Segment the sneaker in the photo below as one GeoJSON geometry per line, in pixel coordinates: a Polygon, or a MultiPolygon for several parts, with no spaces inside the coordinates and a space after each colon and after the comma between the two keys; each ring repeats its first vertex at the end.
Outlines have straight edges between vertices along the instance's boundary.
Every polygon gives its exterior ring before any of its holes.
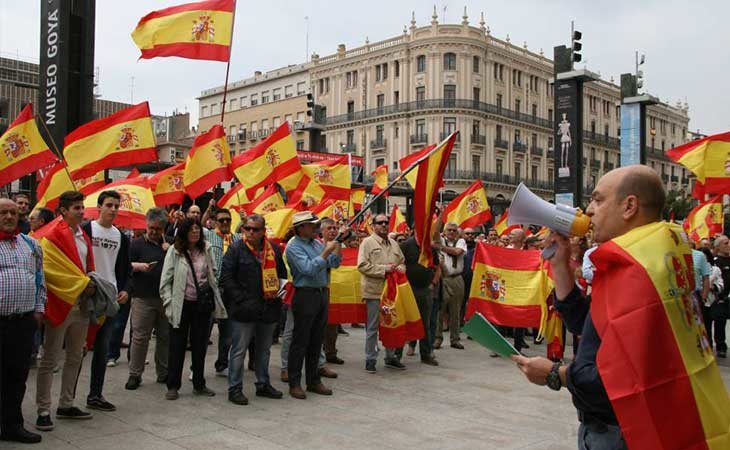
{"type": "Polygon", "coordinates": [[[376,361],[366,361],[366,365],[365,368],[366,372],[373,374],[374,374],[377,372],[376,367],[376,361]]]}
{"type": "Polygon", "coordinates": [[[49,413],[41,413],[37,418],[35,429],[42,431],[49,431],[53,430],[55,426],[52,421],[49,413]]]}
{"type": "Polygon", "coordinates": [[[248,400],[246,396],[244,395],[242,391],[238,390],[237,391],[229,392],[228,396],[228,400],[233,403],[239,405],[248,405],[248,400]]]}
{"type": "Polygon", "coordinates": [[[140,376],[136,376],[130,375],[127,382],[126,381],[125,388],[127,390],[134,390],[138,389],[141,384],[141,378],[140,376]]]}
{"type": "Polygon", "coordinates": [[[116,367],[117,365],[117,360],[115,359],[111,359],[107,361],[106,366],[109,367],[116,367]]]}
{"type": "Polygon", "coordinates": [[[93,417],[91,413],[82,410],[74,406],[75,407],[63,408],[57,408],[56,415],[57,419],[89,420],[93,417]]]}
{"type": "Polygon", "coordinates": [[[385,367],[388,368],[400,370],[405,370],[406,366],[396,359],[387,359],[389,360],[385,360],[385,367]]]}
{"type": "Polygon", "coordinates": [[[173,388],[169,389],[165,395],[165,398],[168,400],[176,400],[179,398],[179,394],[177,389],[171,389],[173,388]]]}
{"type": "Polygon", "coordinates": [[[228,369],[226,368],[220,370],[216,370],[215,375],[219,377],[228,377],[228,369]]]}
{"type": "Polygon", "coordinates": [[[216,395],[215,392],[210,389],[206,387],[204,387],[200,389],[194,389],[193,391],[194,395],[201,396],[212,397],[216,395]]]}
{"type": "Polygon", "coordinates": [[[274,399],[280,399],[283,397],[283,393],[275,388],[271,384],[267,384],[262,386],[258,386],[256,390],[256,396],[269,398],[274,399]]]}
{"type": "Polygon", "coordinates": [[[116,411],[116,407],[112,404],[104,399],[101,395],[100,397],[93,397],[87,399],[87,408],[108,412],[116,411]]]}

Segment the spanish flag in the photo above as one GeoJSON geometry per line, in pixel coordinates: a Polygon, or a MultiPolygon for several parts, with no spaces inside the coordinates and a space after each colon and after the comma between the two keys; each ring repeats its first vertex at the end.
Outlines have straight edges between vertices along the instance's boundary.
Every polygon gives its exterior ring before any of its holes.
{"type": "Polygon", "coordinates": [[[693,241],[698,242],[702,239],[710,238],[718,234],[722,234],[724,225],[723,202],[723,195],[718,195],[705,202],[701,203],[690,212],[684,222],[684,228],[688,235],[693,241]]]}
{"type": "Polygon", "coordinates": [[[320,187],[328,197],[345,200],[349,199],[351,184],[351,173],[348,161],[348,154],[341,157],[302,166],[302,172],[311,180],[310,182],[320,187]]]}
{"type": "MultiPolygon", "coordinates": [[[[388,166],[384,164],[379,166],[370,174],[376,176],[371,189],[371,194],[376,195],[381,192],[384,191],[388,184],[388,166]]],[[[384,196],[387,197],[389,193],[385,192],[384,196]]]]}
{"type": "Polygon", "coordinates": [[[499,220],[495,225],[495,229],[500,237],[512,231],[512,230],[520,228],[521,226],[516,224],[514,225],[508,225],[509,208],[504,211],[499,220]]]}
{"type": "Polygon", "coordinates": [[[672,160],[684,166],[696,175],[698,181],[704,184],[708,192],[719,193],[725,193],[730,192],[730,131],[696,140],[668,150],[665,155],[672,160]]]}
{"type": "Polygon", "coordinates": [[[239,181],[247,186],[247,194],[252,197],[258,188],[278,182],[287,191],[295,189],[300,180],[302,167],[297,155],[295,142],[292,137],[289,123],[286,121],[264,140],[252,148],[236,156],[233,160],[232,166],[234,174],[239,181]],[[286,178],[287,182],[283,182],[286,178]]]}
{"type": "Polygon", "coordinates": [[[600,246],[591,255],[591,260],[596,267],[590,309],[592,319],[602,343],[596,357],[598,371],[620,425],[627,447],[633,449],[730,449],[730,399],[718,369],[702,318],[702,306],[693,295],[694,281],[691,251],[680,226],[663,222],[657,222],[636,228],[600,246]]]}
{"type": "Polygon", "coordinates": [[[90,219],[96,219],[99,215],[97,203],[98,198],[102,191],[112,190],[118,192],[121,198],[119,211],[114,223],[117,226],[132,229],[146,229],[146,220],[145,216],[148,210],[155,207],[154,197],[148,186],[148,181],[146,177],[138,177],[133,179],[123,179],[105,186],[85,198],[84,202],[85,210],[85,218],[90,219]]]}
{"type": "Polygon", "coordinates": [[[361,210],[364,202],[365,196],[365,188],[353,188],[350,192],[350,211],[351,215],[354,215],[354,212],[361,210]]]}
{"type": "Polygon", "coordinates": [[[55,163],[59,159],[48,147],[41,136],[34,118],[32,105],[28,104],[10,125],[6,132],[0,136],[0,182],[0,186],[5,185],[32,172],[55,163]]]}
{"type": "Polygon", "coordinates": [[[322,188],[311,180],[308,176],[298,173],[287,178],[291,179],[298,176],[299,180],[297,186],[292,190],[288,192],[288,205],[302,209],[309,209],[322,201],[326,195],[322,188]]]}
{"type": "Polygon", "coordinates": [[[174,204],[181,205],[184,201],[185,196],[184,183],[185,162],[182,162],[159,172],[149,178],[149,185],[152,192],[156,206],[166,206],[174,204]]]}
{"type": "Polygon", "coordinates": [[[361,276],[357,268],[358,248],[343,248],[341,263],[339,267],[331,270],[328,320],[328,324],[361,323],[365,323],[367,319],[366,307],[361,294],[361,276]]]}
{"type": "MultiPolygon", "coordinates": [[[[431,144],[416,152],[411,154],[404,157],[399,160],[399,167],[402,173],[404,172],[421,158],[428,154],[432,150],[435,148],[435,144],[431,144]]],[[[414,190],[416,186],[416,181],[418,172],[418,168],[415,168],[405,176],[406,179],[411,186],[414,190]]],[[[443,180],[440,184],[443,185],[443,180]]]]}
{"type": "Polygon", "coordinates": [[[544,334],[544,338],[546,343],[547,358],[554,361],[559,361],[563,359],[564,353],[564,342],[565,336],[562,318],[552,305],[554,298],[554,294],[551,294],[548,300],[548,309],[546,325],[544,334]]]}
{"type": "Polygon", "coordinates": [[[416,239],[420,248],[419,263],[425,267],[433,267],[433,258],[431,250],[432,232],[432,217],[439,189],[443,184],[443,174],[449,161],[453,146],[458,135],[456,131],[441,142],[432,154],[418,164],[416,182],[414,189],[413,209],[414,215],[414,230],[416,239]]]}
{"type": "Polygon", "coordinates": [[[292,227],[292,220],[294,213],[298,210],[286,207],[275,211],[264,214],[264,216],[266,223],[266,237],[278,244],[281,243],[289,231],[292,227]]]}
{"type": "Polygon", "coordinates": [[[314,213],[320,218],[328,217],[336,221],[345,220],[349,219],[349,202],[345,200],[327,198],[321,203],[310,209],[314,213]]]}
{"type": "Polygon", "coordinates": [[[235,10],[235,0],[206,0],[167,8],[149,13],[141,19],[131,36],[141,53],[140,59],[175,56],[185,58],[202,60],[229,61],[235,10]]]}
{"type": "Polygon", "coordinates": [[[372,224],[373,217],[372,212],[369,208],[361,217],[357,229],[360,232],[364,232],[370,235],[373,233],[372,224]]]}
{"type": "Polygon", "coordinates": [[[97,173],[92,176],[72,181],[66,169],[65,162],[59,161],[48,170],[38,184],[36,194],[38,200],[35,206],[37,208],[43,207],[54,210],[57,208],[60,195],[67,191],[80,191],[86,196],[106,185],[103,171],[97,173]]]}
{"type": "Polygon", "coordinates": [[[155,138],[152,127],[151,116],[148,103],[144,102],[124,109],[104,118],[89,122],[79,127],[65,137],[64,157],[74,179],[91,176],[102,170],[117,167],[149,162],[157,160],[157,154],[155,138]]]}
{"type": "Polygon", "coordinates": [[[248,214],[261,214],[261,215],[272,212],[284,207],[284,202],[277,186],[278,185],[272,184],[261,194],[251,202],[246,205],[245,209],[248,214]]]}
{"type": "Polygon", "coordinates": [[[217,204],[220,208],[224,208],[232,211],[245,212],[245,206],[249,204],[252,201],[247,197],[244,184],[238,183],[226,192],[217,202],[217,204]]]}
{"type": "MultiPolygon", "coordinates": [[[[93,251],[88,251],[86,259],[86,271],[84,271],[77,248],[73,232],[65,221],[59,216],[53,221],[35,232],[33,237],[40,241],[43,252],[43,267],[48,296],[45,314],[52,327],[58,326],[63,323],[72,308],[91,279],[85,274],[94,270],[93,251]]],[[[84,232],[84,238],[89,249],[92,249],[92,242],[84,232]]]]}
{"type": "Polygon", "coordinates": [[[229,147],[225,139],[225,131],[221,125],[215,125],[208,131],[200,135],[196,138],[187,158],[183,180],[186,192],[192,199],[196,198],[218,183],[230,180],[232,176],[230,168],[231,160],[229,147]]]}
{"type": "Polygon", "coordinates": [[[444,211],[444,223],[455,223],[461,228],[480,226],[492,218],[487,199],[486,191],[481,181],[477,180],[467,189],[461,194],[451,201],[444,211]]]}
{"type": "Polygon", "coordinates": [[[389,219],[389,224],[388,229],[389,233],[395,232],[398,233],[404,233],[408,231],[408,225],[404,216],[397,205],[398,204],[394,204],[389,219]]]}
{"type": "Polygon", "coordinates": [[[552,289],[552,283],[543,267],[539,251],[503,248],[479,242],[476,246],[473,263],[473,275],[466,312],[467,321],[476,311],[480,313],[492,323],[506,326],[543,328],[547,316],[547,307],[546,300],[552,289]]]}
{"type": "Polygon", "coordinates": [[[401,348],[408,342],[420,339],[426,335],[414,295],[405,273],[391,272],[386,275],[386,280],[383,293],[381,297],[379,317],[379,338],[385,348],[401,348]]]}

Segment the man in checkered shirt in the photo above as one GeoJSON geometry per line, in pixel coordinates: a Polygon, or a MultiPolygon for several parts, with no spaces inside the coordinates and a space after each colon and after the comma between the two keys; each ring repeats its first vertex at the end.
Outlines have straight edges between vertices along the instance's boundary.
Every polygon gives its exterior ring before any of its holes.
{"type": "Polygon", "coordinates": [[[41,441],[41,436],[24,429],[21,406],[25,392],[34,335],[43,317],[47,295],[43,277],[41,247],[35,240],[18,232],[18,206],[10,199],[0,199],[0,440],[27,443],[36,443],[41,441]]]}

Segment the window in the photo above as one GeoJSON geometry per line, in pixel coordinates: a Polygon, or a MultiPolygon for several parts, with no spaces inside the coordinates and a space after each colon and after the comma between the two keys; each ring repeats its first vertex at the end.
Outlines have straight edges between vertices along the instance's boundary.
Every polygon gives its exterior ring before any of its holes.
{"type": "Polygon", "coordinates": [[[250,102],[251,106],[254,106],[258,104],[258,94],[251,94],[250,98],[250,102]]]}
{"type": "Polygon", "coordinates": [[[480,100],[480,88],[478,87],[474,87],[473,90],[473,99],[475,102],[479,102],[480,100]]]}
{"type": "Polygon", "coordinates": [[[502,94],[496,94],[496,105],[498,109],[501,109],[502,107],[502,94]]]}
{"type": "Polygon", "coordinates": [[[480,59],[478,56],[473,56],[473,62],[472,60],[473,69],[473,73],[479,73],[480,59]]]}
{"type": "Polygon", "coordinates": [[[324,79],[325,88],[325,92],[328,93],[330,90],[330,85],[329,81],[330,81],[329,77],[324,79]]]}
{"type": "Polygon", "coordinates": [[[237,132],[236,129],[237,129],[236,125],[232,125],[231,124],[230,129],[228,136],[235,136],[237,132]]]}
{"type": "Polygon", "coordinates": [[[280,120],[281,118],[278,116],[273,118],[272,125],[274,129],[278,128],[281,125],[280,120]]]}
{"type": "Polygon", "coordinates": [[[503,160],[501,159],[496,159],[496,166],[495,170],[498,176],[503,174],[503,160]]]}
{"type": "Polygon", "coordinates": [[[452,53],[445,53],[443,57],[443,70],[455,71],[456,69],[456,54],[452,53]]]}
{"type": "Polygon", "coordinates": [[[538,105],[536,104],[532,104],[532,114],[533,118],[536,118],[537,116],[537,111],[538,105]]]}
{"type": "Polygon", "coordinates": [[[425,99],[425,87],[421,86],[416,88],[416,101],[424,101],[425,99]]]}
{"type": "Polygon", "coordinates": [[[275,88],[273,91],[273,101],[277,101],[281,99],[281,88],[275,88]]]}
{"type": "Polygon", "coordinates": [[[394,128],[394,137],[397,138],[399,137],[399,127],[396,122],[396,124],[394,128]]]}
{"type": "Polygon", "coordinates": [[[385,159],[383,158],[379,158],[375,160],[375,168],[379,167],[380,166],[385,164],[385,159]]]}
{"type": "Polygon", "coordinates": [[[291,114],[287,114],[286,116],[285,114],[285,121],[286,121],[291,125],[293,123],[293,119],[291,114]]]}
{"type": "Polygon", "coordinates": [[[319,81],[318,79],[319,89],[319,93],[320,95],[324,94],[324,79],[320,79],[319,81]]]}
{"type": "Polygon", "coordinates": [[[455,131],[456,131],[456,118],[452,117],[445,117],[443,120],[443,131],[445,135],[447,135],[455,131]]]}
{"type": "Polygon", "coordinates": [[[554,172],[553,168],[548,168],[548,174],[547,181],[553,181],[554,177],[554,172]]]}
{"type": "Polygon", "coordinates": [[[499,79],[499,65],[498,63],[494,63],[493,68],[493,77],[496,81],[497,80],[499,79]]]}
{"type": "Polygon", "coordinates": [[[426,135],[425,128],[425,119],[417,119],[415,125],[415,134],[420,137],[426,135]]]}
{"type": "Polygon", "coordinates": [[[522,176],[521,169],[521,163],[519,162],[515,162],[514,165],[514,176],[518,178],[522,176]]]}
{"type": "Polygon", "coordinates": [[[348,101],[347,104],[347,114],[350,115],[354,114],[355,108],[354,101],[348,101]]]}
{"type": "Polygon", "coordinates": [[[499,67],[499,81],[503,81],[504,80],[503,75],[504,70],[504,65],[500,64],[499,67]]]}
{"type": "Polygon", "coordinates": [[[239,100],[239,104],[241,109],[245,108],[247,105],[248,97],[246,96],[241,96],[239,100]]]}
{"type": "Polygon", "coordinates": [[[378,110],[382,110],[384,107],[384,94],[378,94],[376,98],[377,106],[378,110]]]}
{"type": "Polygon", "coordinates": [[[347,130],[346,137],[347,146],[351,148],[354,144],[354,130],[347,130]]]}
{"type": "Polygon", "coordinates": [[[298,151],[304,150],[304,140],[297,140],[296,143],[296,150],[300,150],[298,151]]]}
{"type": "Polygon", "coordinates": [[[306,93],[306,82],[301,82],[297,83],[297,95],[302,95],[306,93]]]}
{"type": "Polygon", "coordinates": [[[201,109],[201,117],[207,117],[208,115],[208,106],[202,106],[201,109]]]}
{"type": "Polygon", "coordinates": [[[531,138],[531,147],[533,148],[537,148],[538,146],[538,137],[536,133],[532,133],[531,138]]]}
{"type": "Polygon", "coordinates": [[[303,123],[304,123],[305,119],[305,113],[303,112],[298,112],[297,115],[297,121],[303,123]]]}
{"type": "Polygon", "coordinates": [[[352,72],[347,72],[346,75],[346,88],[351,88],[352,86],[352,72]]]}
{"type": "Polygon", "coordinates": [[[214,103],[210,105],[210,111],[211,115],[216,115],[218,112],[218,105],[214,103]]]}
{"type": "Polygon", "coordinates": [[[269,129],[268,123],[269,125],[268,119],[263,119],[261,122],[261,131],[267,134],[268,134],[268,127],[269,129]]]}
{"type": "Polygon", "coordinates": [[[608,138],[609,136],[609,126],[610,125],[606,124],[604,126],[604,137],[608,138]]]}
{"type": "Polygon", "coordinates": [[[519,99],[515,99],[515,110],[516,112],[520,112],[521,110],[521,100],[519,99]]]}
{"type": "Polygon", "coordinates": [[[381,65],[376,65],[375,68],[375,78],[376,82],[377,82],[381,81],[382,77],[381,65]]]}
{"type": "Polygon", "coordinates": [[[394,64],[394,75],[396,78],[400,76],[400,65],[399,61],[395,61],[394,64]]]}
{"type": "Polygon", "coordinates": [[[474,136],[478,136],[480,133],[480,121],[478,120],[474,120],[472,126],[472,135],[474,136]]]}
{"type": "Polygon", "coordinates": [[[379,142],[383,142],[384,126],[382,125],[377,125],[376,128],[376,141],[379,142]]]}
{"type": "Polygon", "coordinates": [[[457,155],[456,155],[452,153],[449,158],[449,161],[446,168],[444,178],[452,178],[450,179],[456,178],[457,164],[457,155]]]}
{"type": "Polygon", "coordinates": [[[472,155],[472,170],[475,172],[480,172],[481,170],[481,159],[480,155],[472,155]]]}
{"type": "Polygon", "coordinates": [[[293,85],[287,85],[286,87],[285,85],[284,92],[285,98],[288,98],[293,96],[293,85]]]}
{"type": "Polygon", "coordinates": [[[269,102],[269,91],[263,91],[261,94],[261,103],[264,104],[269,102]]]}
{"type": "Polygon", "coordinates": [[[514,133],[514,142],[517,143],[521,143],[521,131],[519,130],[515,130],[514,133]]]}
{"type": "Polygon", "coordinates": [[[426,71],[426,56],[424,55],[418,55],[416,59],[416,70],[418,73],[422,73],[426,71]]]}
{"type": "Polygon", "coordinates": [[[538,178],[538,166],[533,165],[532,167],[531,165],[531,179],[533,180],[537,180],[538,178]]]}
{"type": "Polygon", "coordinates": [[[554,142],[553,137],[548,137],[548,150],[553,150],[554,142]]]}
{"type": "Polygon", "coordinates": [[[388,77],[388,65],[389,64],[385,63],[383,64],[382,65],[382,70],[383,78],[381,79],[386,80],[388,77]]]}
{"type": "Polygon", "coordinates": [[[238,109],[238,99],[234,99],[236,98],[229,100],[229,110],[233,111],[234,110],[238,109]]]}
{"type": "Polygon", "coordinates": [[[553,109],[548,109],[548,120],[553,120],[553,109]]]}
{"type": "Polygon", "coordinates": [[[447,104],[450,103],[453,105],[454,101],[456,98],[456,87],[455,85],[447,84],[448,85],[444,85],[444,97],[447,101],[451,99],[451,102],[447,102],[447,104]]]}
{"type": "Polygon", "coordinates": [[[502,141],[502,126],[500,125],[496,125],[496,140],[502,141]]]}
{"type": "Polygon", "coordinates": [[[399,104],[399,91],[394,91],[394,104],[397,105],[399,104]]]}

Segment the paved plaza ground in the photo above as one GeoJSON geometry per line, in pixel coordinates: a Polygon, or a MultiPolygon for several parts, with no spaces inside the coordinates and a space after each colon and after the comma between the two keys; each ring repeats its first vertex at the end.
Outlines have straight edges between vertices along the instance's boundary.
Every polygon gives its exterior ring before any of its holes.
{"type": "MultiPolygon", "coordinates": [[[[219,394],[212,398],[193,397],[191,382],[185,381],[178,401],[164,400],[165,386],[155,383],[154,366],[149,366],[137,391],[123,389],[129,373],[126,358],[107,372],[105,397],[119,408],[113,413],[94,412],[93,421],[56,421],[56,430],[43,434],[43,443],[32,446],[0,442],[0,449],[25,448],[61,450],[74,449],[104,450],[233,449],[271,450],[296,449],[440,450],[455,449],[575,449],[578,424],[568,391],[554,392],[545,387],[530,385],[510,360],[489,358],[489,352],[472,341],[464,340],[465,350],[445,348],[436,351],[440,367],[421,365],[418,356],[404,358],[408,370],[396,371],[382,368],[382,353],[377,375],[364,372],[364,330],[347,328],[351,336],[340,336],[338,346],[345,365],[332,367],[340,374],[337,380],[325,380],[335,391],[331,398],[312,394],[304,401],[285,396],[281,401],[254,397],[253,372],[245,372],[245,392],[250,400],[249,406],[236,406],[226,400],[226,379],[214,376],[213,365],[216,349],[211,345],[206,365],[207,385],[219,394]]],[[[31,370],[24,410],[30,430],[35,420],[35,370],[31,370]]],[[[88,389],[90,354],[85,358],[76,403],[83,407],[88,389]]],[[[287,387],[279,381],[279,345],[272,347],[271,372],[273,385],[285,392],[287,387]]],[[[726,385],[730,385],[730,366],[722,360],[721,372],[726,385]]],[[[545,345],[531,345],[527,355],[544,355],[545,345]]],[[[57,402],[60,373],[54,381],[54,412],[57,402]]],[[[569,347],[565,355],[573,355],[569,347]]]]}

